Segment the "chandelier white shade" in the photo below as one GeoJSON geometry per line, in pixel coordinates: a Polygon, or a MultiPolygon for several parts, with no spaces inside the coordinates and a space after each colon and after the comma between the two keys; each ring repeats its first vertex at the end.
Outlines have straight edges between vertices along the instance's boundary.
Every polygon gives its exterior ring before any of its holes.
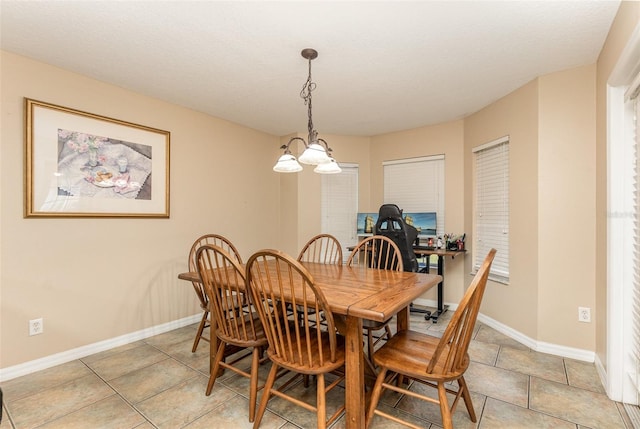
{"type": "Polygon", "coordinates": [[[282,173],[293,173],[298,172],[303,170],[303,167],[297,162],[296,157],[289,153],[284,153],[278,160],[276,164],[273,168],[274,171],[282,173]]]}
{"type": "Polygon", "coordinates": [[[317,137],[317,131],[313,128],[312,113],[312,98],[311,93],[315,88],[315,84],[311,79],[311,60],[315,59],[318,55],[317,51],[310,48],[302,50],[301,55],[308,60],[309,68],[308,78],[304,85],[300,94],[308,108],[308,140],[306,141],[300,137],[292,137],[286,145],[281,146],[285,153],[279,158],[276,164],[272,169],[277,172],[286,173],[300,172],[303,169],[300,163],[317,166],[313,171],[322,174],[333,174],[342,172],[339,165],[330,155],[332,150],[328,145],[326,141],[317,137]],[[300,140],[306,148],[297,160],[290,150],[290,146],[293,142],[300,140]]]}

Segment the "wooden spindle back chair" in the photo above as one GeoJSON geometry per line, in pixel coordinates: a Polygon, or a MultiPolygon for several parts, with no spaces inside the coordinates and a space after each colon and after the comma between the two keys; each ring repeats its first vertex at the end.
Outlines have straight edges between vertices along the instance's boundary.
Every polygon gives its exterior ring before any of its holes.
{"type": "Polygon", "coordinates": [[[339,376],[327,386],[325,375],[342,368],[345,362],[344,340],[337,333],[332,313],[322,291],[317,288],[311,275],[300,263],[285,253],[275,250],[262,250],[251,256],[247,264],[247,284],[251,291],[254,303],[266,332],[269,345],[266,353],[273,362],[254,424],[254,428],[258,427],[270,397],[274,395],[287,400],[310,411],[317,413],[317,428],[325,428],[338,418],[344,410],[344,405],[339,408],[327,419],[326,394],[341,382],[344,376],[339,376]],[[312,405],[284,392],[287,386],[300,375],[304,376],[315,375],[317,385],[316,404],[312,405]],[[293,372],[293,376],[277,389],[273,386],[280,368],[293,372]],[[308,323],[311,316],[322,316],[324,326],[318,323],[308,323]],[[298,320],[306,321],[299,325],[298,320]]]}
{"type": "MultiPolygon", "coordinates": [[[[234,257],[242,265],[242,260],[240,255],[236,248],[229,239],[221,235],[215,234],[205,234],[195,240],[189,252],[188,263],[189,271],[193,272],[197,272],[196,252],[202,245],[209,244],[221,247],[234,257]]],[[[192,348],[192,352],[196,351],[201,339],[208,342],[211,340],[202,333],[209,326],[208,320],[209,314],[208,303],[208,299],[201,282],[192,282],[193,287],[199,301],[203,313],[192,348]]]]}
{"type": "Polygon", "coordinates": [[[198,271],[209,300],[209,306],[211,317],[215,318],[215,334],[219,340],[219,344],[213,363],[206,392],[207,397],[211,393],[220,367],[232,370],[250,380],[249,410],[249,420],[254,422],[256,401],[258,388],[258,369],[263,349],[267,346],[267,339],[259,317],[251,303],[251,298],[246,289],[245,271],[235,257],[219,246],[205,244],[198,249],[196,257],[198,271]],[[250,372],[234,365],[247,355],[238,356],[231,362],[225,362],[225,348],[229,345],[242,349],[246,348],[252,350],[252,362],[250,372]]]}
{"type": "Polygon", "coordinates": [[[477,420],[468,387],[464,378],[464,374],[469,364],[468,348],[472,337],[479,310],[496,250],[491,249],[460,302],[441,338],[410,330],[399,332],[379,350],[374,353],[374,361],[380,369],[372,394],[367,416],[367,428],[376,414],[413,428],[419,428],[377,408],[377,404],[384,389],[406,394],[439,405],[444,429],[452,429],[452,415],[460,398],[463,399],[472,422],[477,420]],[[399,380],[405,377],[436,388],[438,393],[437,399],[407,390],[399,380]],[[447,392],[455,395],[452,405],[448,405],[447,392]],[[458,388],[454,389],[449,383],[457,380],[458,388]]]}

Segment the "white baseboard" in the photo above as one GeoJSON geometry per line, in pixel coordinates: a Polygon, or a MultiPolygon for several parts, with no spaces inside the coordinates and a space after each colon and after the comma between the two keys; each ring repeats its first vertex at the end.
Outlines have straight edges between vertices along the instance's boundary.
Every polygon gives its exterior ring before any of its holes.
{"type": "Polygon", "coordinates": [[[201,320],[202,313],[191,316],[141,330],[117,337],[69,350],[17,365],[5,368],[0,368],[0,382],[2,382],[48,368],[82,358],[86,356],[107,350],[179,328],[192,324],[197,323],[201,320]]]}
{"type": "MultiPolygon", "coordinates": [[[[586,350],[568,347],[535,340],[481,313],[478,316],[478,320],[484,324],[518,342],[530,348],[535,351],[592,363],[595,362],[595,352],[586,350]]],[[[436,307],[437,303],[432,300],[418,299],[413,302],[420,306],[436,307]]],[[[449,304],[449,311],[455,311],[457,304],[449,304]]]]}
{"type": "MultiPolygon", "coordinates": [[[[58,365],[93,354],[130,343],[185,326],[199,322],[202,314],[196,314],[185,318],[152,327],[114,338],[91,344],[10,367],[0,369],[0,383],[14,378],[58,365]]],[[[536,351],[588,362],[595,362],[595,353],[591,351],[578,349],[537,341],[483,314],[478,314],[478,320],[483,323],[501,333],[536,351]]],[[[432,300],[418,299],[413,302],[420,306],[436,307],[437,303],[432,300]]],[[[605,371],[596,361],[596,367],[602,379],[605,371]]],[[[449,311],[455,311],[457,304],[449,304],[449,311]]]]}

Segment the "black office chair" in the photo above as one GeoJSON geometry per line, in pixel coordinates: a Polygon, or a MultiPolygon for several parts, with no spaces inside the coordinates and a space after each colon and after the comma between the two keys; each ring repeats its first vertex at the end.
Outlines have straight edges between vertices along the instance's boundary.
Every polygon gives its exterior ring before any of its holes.
{"type": "MultiPolygon", "coordinates": [[[[379,209],[378,218],[374,230],[374,234],[388,237],[397,245],[400,250],[403,262],[404,271],[418,272],[418,263],[413,248],[418,236],[418,232],[416,228],[406,223],[402,216],[402,210],[395,204],[384,204],[379,209]]],[[[416,313],[425,314],[425,319],[430,318],[431,311],[415,308],[412,303],[409,311],[416,313]]]]}

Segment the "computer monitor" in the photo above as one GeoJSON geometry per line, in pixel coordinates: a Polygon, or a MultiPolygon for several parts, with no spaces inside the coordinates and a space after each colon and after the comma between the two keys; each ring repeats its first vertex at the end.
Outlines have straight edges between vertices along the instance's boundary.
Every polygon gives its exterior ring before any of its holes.
{"type": "Polygon", "coordinates": [[[418,231],[418,237],[436,237],[437,233],[436,212],[410,212],[408,213],[403,213],[404,217],[406,223],[415,227],[418,231]]]}
{"type": "Polygon", "coordinates": [[[378,213],[372,213],[359,212],[357,215],[357,234],[360,235],[369,234],[373,234],[378,215],[378,213]]]}

